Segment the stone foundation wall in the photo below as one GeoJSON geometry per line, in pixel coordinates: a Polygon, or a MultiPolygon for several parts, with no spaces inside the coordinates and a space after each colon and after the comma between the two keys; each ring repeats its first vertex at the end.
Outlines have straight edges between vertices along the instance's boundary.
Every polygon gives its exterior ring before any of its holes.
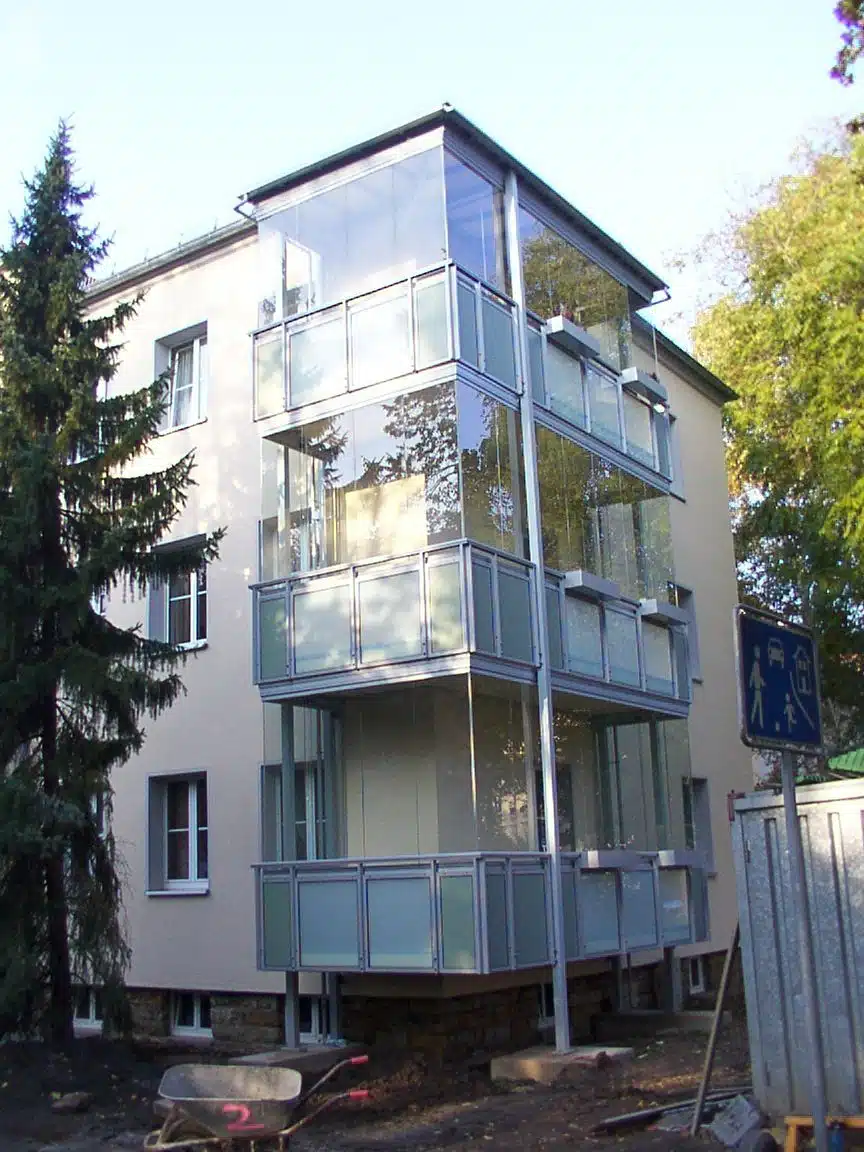
{"type": "Polygon", "coordinates": [[[283,999],[278,995],[215,993],[211,995],[211,1023],[214,1041],[239,1042],[253,1046],[267,1047],[281,1045],[284,1041],[283,999]]]}
{"type": "Polygon", "coordinates": [[[170,1034],[170,1013],[169,994],[161,990],[127,988],[127,994],[133,1032],[147,1036],[160,1037],[170,1034]]]}

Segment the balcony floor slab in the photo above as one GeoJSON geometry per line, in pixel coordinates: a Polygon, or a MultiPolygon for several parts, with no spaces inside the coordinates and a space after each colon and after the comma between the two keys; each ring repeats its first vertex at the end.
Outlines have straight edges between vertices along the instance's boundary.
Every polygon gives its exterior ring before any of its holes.
{"type": "Polygon", "coordinates": [[[492,1080],[519,1081],[531,1081],[549,1085],[578,1078],[590,1070],[609,1069],[613,1064],[617,1069],[633,1060],[633,1048],[591,1045],[574,1047],[566,1052],[558,1052],[551,1047],[539,1046],[495,1058],[491,1061],[490,1072],[492,1080]]]}

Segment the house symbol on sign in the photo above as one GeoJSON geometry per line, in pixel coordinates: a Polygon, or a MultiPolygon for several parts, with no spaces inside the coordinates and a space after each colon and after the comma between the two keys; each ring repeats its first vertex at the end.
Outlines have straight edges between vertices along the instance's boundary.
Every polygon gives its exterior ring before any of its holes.
{"type": "Polygon", "coordinates": [[[796,647],[794,658],[794,681],[798,694],[802,696],[812,695],[813,673],[813,666],[807,651],[802,645],[796,647]]]}

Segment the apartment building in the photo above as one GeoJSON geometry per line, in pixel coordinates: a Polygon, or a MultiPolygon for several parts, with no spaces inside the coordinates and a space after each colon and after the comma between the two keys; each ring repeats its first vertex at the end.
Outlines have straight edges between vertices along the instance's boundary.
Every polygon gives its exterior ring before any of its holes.
{"type": "MultiPolygon", "coordinates": [[[[685,991],[705,978],[703,958],[724,949],[736,915],[725,794],[751,784],[749,757],[737,738],[731,610],[737,598],[720,421],[728,389],[640,315],[666,288],[660,279],[457,112],[448,108],[250,192],[239,206],[241,221],[95,286],[94,311],[145,290],[113,387],[132,388],[171,368],[166,424],[147,467],[196,452],[195,488],[165,548],[178,548],[220,525],[227,528],[219,559],[190,579],[150,589],[145,601],[108,603],[111,618],[190,649],[184,698],[149,726],[144,751],[115,775],[114,829],[125,860],[132,1006],[141,1029],[269,1043],[335,1037],[402,1044],[440,1055],[531,1042],[554,1014],[549,984],[558,975],[559,1034],[565,968],[573,1036],[586,1034],[592,1013],[683,965],[685,991]]],[[[98,993],[82,989],[80,1026],[98,1027],[98,993]]]]}

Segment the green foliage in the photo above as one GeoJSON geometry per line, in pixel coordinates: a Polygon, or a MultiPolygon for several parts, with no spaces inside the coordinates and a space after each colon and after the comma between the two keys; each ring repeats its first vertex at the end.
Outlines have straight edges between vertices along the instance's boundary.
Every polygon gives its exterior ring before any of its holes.
{"type": "Polygon", "coordinates": [[[818,629],[823,669],[823,690],[834,716],[834,740],[843,747],[864,724],[861,671],[864,666],[864,573],[861,561],[864,538],[864,312],[864,138],[852,137],[834,151],[811,157],[805,173],[778,180],[764,206],[736,222],[721,260],[729,290],[699,316],[693,334],[696,354],[735,389],[740,399],[726,407],[725,420],[739,575],[743,597],[804,621],[818,629]]]}
{"type": "Polygon", "coordinates": [[[137,463],[156,433],[164,407],[165,379],[105,399],[118,365],[118,338],[138,301],[122,303],[105,316],[90,316],[86,291],[106,247],[81,220],[90,192],[75,185],[67,129],[62,125],[49,148],[45,166],[26,187],[26,207],[7,249],[0,251],[0,923],[0,1027],[27,1027],[47,997],[50,1035],[60,1043],[71,1038],[71,981],[102,984],[110,997],[120,986],[128,955],[122,932],[119,860],[110,827],[102,829],[102,811],[111,816],[111,773],[143,746],[142,718],[168,708],[183,688],[177,671],[184,654],[112,623],[94,609],[94,599],[113,592],[142,593],[149,582],[191,570],[216,555],[220,532],[187,553],[153,550],[183,508],[194,462],[190,454],[162,471],[146,472],[137,463]]]}

